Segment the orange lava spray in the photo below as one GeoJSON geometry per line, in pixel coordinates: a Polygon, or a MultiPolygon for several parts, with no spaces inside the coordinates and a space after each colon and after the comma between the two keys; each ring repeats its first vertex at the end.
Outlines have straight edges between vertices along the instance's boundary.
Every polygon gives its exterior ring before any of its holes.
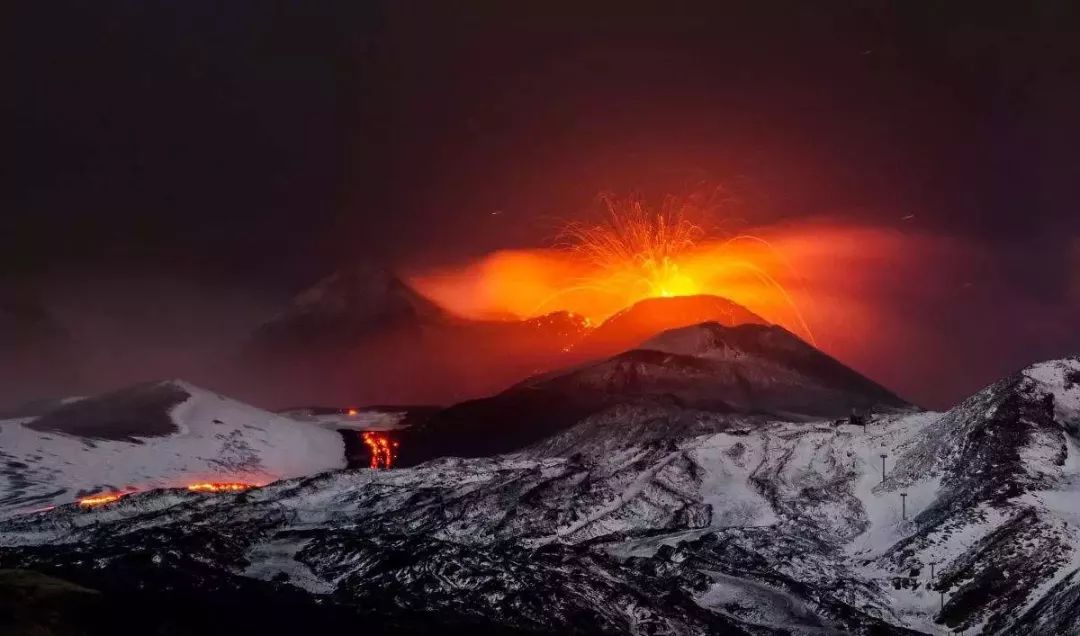
{"type": "Polygon", "coordinates": [[[709,203],[701,196],[678,197],[669,196],[655,209],[636,196],[622,198],[607,195],[600,197],[606,209],[605,220],[595,224],[569,222],[560,234],[559,247],[587,265],[588,273],[544,299],[533,311],[538,313],[560,305],[569,295],[598,295],[614,298],[619,305],[627,306],[647,298],[715,294],[743,302],[751,307],[767,304],[785,314],[783,321],[815,343],[814,335],[800,309],[784,286],[771,271],[780,270],[791,273],[791,266],[771,243],[756,235],[742,234],[721,240],[707,238],[707,233],[691,217],[708,215],[709,203]],[[746,302],[746,296],[752,296],[753,302],[746,302]]]}
{"type": "Polygon", "coordinates": [[[391,468],[396,457],[396,449],[399,445],[397,441],[392,441],[388,436],[383,433],[370,431],[365,431],[361,433],[361,437],[364,443],[368,448],[370,455],[370,468],[375,469],[383,468],[387,469],[391,468]]]}

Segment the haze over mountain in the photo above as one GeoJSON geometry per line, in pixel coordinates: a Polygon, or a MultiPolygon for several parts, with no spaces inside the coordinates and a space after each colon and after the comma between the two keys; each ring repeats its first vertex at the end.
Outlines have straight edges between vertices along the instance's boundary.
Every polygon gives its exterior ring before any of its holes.
{"type": "Polygon", "coordinates": [[[76,353],[70,333],[62,326],[37,295],[24,288],[10,288],[0,284],[0,406],[13,402],[20,402],[41,395],[41,387],[47,385],[58,387],[72,382],[77,374],[71,359],[76,353]]]}
{"type": "Polygon", "coordinates": [[[272,405],[280,407],[301,403],[350,404],[372,402],[448,402],[492,393],[532,375],[571,364],[612,355],[633,348],[652,335],[669,328],[716,320],[727,326],[749,323],[767,324],[761,317],[729,300],[712,295],[648,299],[634,304],[594,327],[578,316],[561,311],[526,319],[480,320],[457,317],[422,296],[390,271],[381,268],[361,267],[335,273],[297,295],[286,309],[255,331],[243,354],[242,369],[251,376],[253,395],[271,394],[272,405]],[[260,391],[259,381],[273,388],[260,391]]]}
{"type": "Polygon", "coordinates": [[[1080,2],[832,1],[535,2],[416,0],[7,2],[1,39],[7,160],[0,178],[0,636],[334,636],[376,634],[736,636],[1080,635],[1080,47],[1080,2]]]}
{"type": "Polygon", "coordinates": [[[634,348],[647,339],[665,330],[708,322],[714,322],[729,327],[744,324],[769,324],[766,320],[744,307],[725,298],[711,295],[692,295],[688,296],[658,297],[645,299],[618,312],[606,319],[574,346],[574,354],[585,358],[606,356],[634,348]]]}
{"type": "Polygon", "coordinates": [[[673,405],[682,409],[788,419],[839,417],[872,409],[895,410],[912,407],[887,390],[813,348],[780,327],[754,324],[726,327],[717,323],[705,323],[662,333],[633,350],[606,359],[533,377],[492,397],[468,401],[443,410],[424,423],[403,433],[402,465],[408,465],[446,454],[471,457],[515,450],[616,405],[673,405]]]}

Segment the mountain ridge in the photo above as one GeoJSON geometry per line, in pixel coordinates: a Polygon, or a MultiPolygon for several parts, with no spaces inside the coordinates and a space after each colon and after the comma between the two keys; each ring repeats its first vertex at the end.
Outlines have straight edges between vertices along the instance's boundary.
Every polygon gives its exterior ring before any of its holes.
{"type": "MultiPolygon", "coordinates": [[[[0,520],[0,566],[33,569],[118,595],[132,582],[226,599],[258,590],[266,599],[308,597],[340,616],[361,616],[378,630],[411,616],[536,633],[948,634],[956,630],[1041,636],[1080,630],[1080,387],[1080,357],[1034,364],[981,390],[943,414],[901,407],[879,410],[858,418],[788,420],[764,413],[702,409],[675,399],[622,399],[512,453],[473,458],[443,457],[406,469],[334,471],[272,483],[241,494],[210,497],[180,489],[148,490],[88,511],[74,505],[0,520]]],[[[757,326],[719,330],[712,326],[661,337],[659,345],[680,353],[644,350],[669,364],[690,350],[707,363],[751,358],[740,336],[771,334],[798,348],[776,329],[757,326]]]]}
{"type": "Polygon", "coordinates": [[[882,387],[808,345],[779,326],[750,324],[727,327],[712,322],[667,331],[634,349],[603,360],[582,363],[567,370],[551,372],[525,380],[496,395],[451,406],[403,435],[402,465],[412,465],[444,454],[473,456],[512,451],[564,429],[584,418],[621,403],[646,404],[670,404],[713,412],[793,418],[842,417],[871,408],[908,409],[913,407],[882,387]],[[727,333],[725,343],[741,354],[723,360],[706,356],[685,355],[647,348],[659,341],[702,332],[714,338],[727,333]]]}

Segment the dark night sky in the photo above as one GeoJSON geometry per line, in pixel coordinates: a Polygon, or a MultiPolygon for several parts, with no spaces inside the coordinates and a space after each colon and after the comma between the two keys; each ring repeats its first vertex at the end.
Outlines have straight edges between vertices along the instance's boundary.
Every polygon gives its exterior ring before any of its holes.
{"type": "MultiPolygon", "coordinates": [[[[4,43],[9,156],[0,229],[0,266],[11,281],[141,278],[281,295],[346,262],[375,259],[403,265],[465,257],[500,247],[543,243],[543,220],[583,208],[603,189],[663,194],[703,181],[724,183],[738,194],[744,215],[756,223],[821,215],[877,226],[916,212],[921,231],[980,244],[996,255],[979,273],[983,280],[1061,312],[1076,311],[1080,258],[1080,154],[1080,6],[1068,1],[1019,3],[896,2],[594,3],[508,2],[240,2],[119,1],[31,3],[10,21],[4,43]]],[[[1036,358],[1079,343],[1060,340],[1022,342],[1036,358]]],[[[932,312],[982,320],[960,305],[932,312]]],[[[1024,362],[1015,353],[992,364],[995,369],[1024,362]]]]}

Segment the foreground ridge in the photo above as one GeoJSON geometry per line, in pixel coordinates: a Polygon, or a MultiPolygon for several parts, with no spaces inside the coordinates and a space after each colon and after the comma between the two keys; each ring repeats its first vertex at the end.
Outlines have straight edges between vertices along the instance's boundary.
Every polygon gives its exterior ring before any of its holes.
{"type": "Polygon", "coordinates": [[[448,625],[546,632],[945,634],[959,629],[990,633],[1061,634],[1080,628],[1080,506],[1074,503],[1080,468],[1074,434],[1080,424],[1080,358],[1040,363],[986,388],[946,413],[912,412],[793,422],[762,415],[711,412],[675,404],[617,404],[585,418],[577,424],[514,454],[469,459],[443,458],[408,469],[338,471],[213,498],[178,490],[145,491],[91,511],[69,506],[0,524],[0,566],[36,569],[106,591],[112,581],[166,581],[167,588],[237,594],[251,585],[268,594],[300,592],[383,625],[410,625],[434,617],[448,625]]]}

